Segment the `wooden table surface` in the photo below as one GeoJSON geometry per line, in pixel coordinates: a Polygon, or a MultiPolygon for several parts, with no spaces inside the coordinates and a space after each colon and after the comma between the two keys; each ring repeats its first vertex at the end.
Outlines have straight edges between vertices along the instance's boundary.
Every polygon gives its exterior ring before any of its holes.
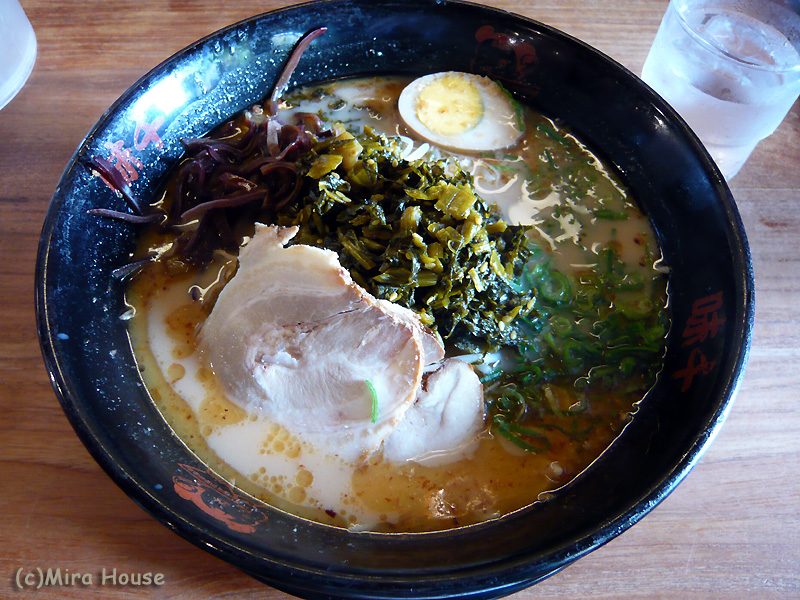
{"type": "MultiPolygon", "coordinates": [[[[22,0],[38,36],[38,60],[28,84],[0,115],[0,471],[0,598],[286,598],[171,533],[127,498],[90,458],[61,411],[40,358],[33,306],[34,264],[41,224],[60,176],[75,148],[108,106],[145,72],[191,42],[240,19],[287,4],[276,0],[229,2],[202,0],[69,1],[22,0]],[[17,590],[16,579],[37,568],[94,574],[94,585],[17,590]],[[144,587],[98,586],[100,570],[163,574],[163,584],[144,587]]],[[[736,599],[759,600],[800,598],[800,408],[800,103],[796,105],[777,132],[761,144],[731,185],[748,233],[755,268],[757,313],[750,362],[731,414],[709,451],[678,489],[640,523],[600,549],[542,583],[517,594],[517,599],[736,599]]],[[[666,0],[544,0],[534,1],[504,0],[489,3],[541,20],[588,42],[639,73],[666,6],[666,0]]]]}

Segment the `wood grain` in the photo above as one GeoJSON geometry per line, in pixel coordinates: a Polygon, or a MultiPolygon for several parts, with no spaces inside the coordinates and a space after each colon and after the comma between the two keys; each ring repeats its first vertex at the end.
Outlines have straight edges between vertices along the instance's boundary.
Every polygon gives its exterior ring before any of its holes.
{"type": "MultiPolygon", "coordinates": [[[[285,598],[185,541],[149,517],[108,479],[81,445],[59,407],[40,357],[33,306],[34,263],[42,221],[62,170],[88,130],[119,95],[147,71],[178,50],[225,25],[287,3],[270,0],[253,3],[229,3],[206,0],[139,0],[133,2],[22,0],[40,41],[38,59],[29,84],[0,114],[0,398],[3,421],[0,434],[0,598],[118,599],[285,598]],[[103,570],[164,573],[164,585],[144,587],[76,586],[21,591],[13,589],[16,571],[38,567],[98,575],[103,570]]],[[[800,106],[796,106],[776,133],[761,144],[731,185],[748,233],[755,267],[757,312],[750,363],[729,418],[709,451],[678,489],[641,522],[611,542],[543,583],[515,595],[519,599],[610,599],[763,600],[800,598],[800,482],[796,466],[800,456],[800,235],[800,106]]],[[[595,46],[635,72],[639,72],[667,3],[663,0],[542,0],[538,2],[497,1],[491,4],[543,21],[595,46]]]]}

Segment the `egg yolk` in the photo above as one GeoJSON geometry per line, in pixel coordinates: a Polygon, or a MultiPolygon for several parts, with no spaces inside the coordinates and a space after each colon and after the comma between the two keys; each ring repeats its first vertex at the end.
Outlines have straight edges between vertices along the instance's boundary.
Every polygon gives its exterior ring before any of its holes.
{"type": "Polygon", "coordinates": [[[434,80],[422,89],[419,93],[416,106],[417,117],[430,131],[442,135],[456,135],[474,128],[480,121],[484,112],[480,91],[473,83],[458,76],[445,76],[434,80]]]}

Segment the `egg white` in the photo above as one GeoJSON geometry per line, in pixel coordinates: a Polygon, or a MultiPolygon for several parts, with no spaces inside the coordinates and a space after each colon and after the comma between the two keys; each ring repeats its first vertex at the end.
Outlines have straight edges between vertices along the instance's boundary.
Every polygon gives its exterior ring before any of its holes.
{"type": "Polygon", "coordinates": [[[490,151],[509,147],[518,142],[524,132],[519,123],[516,104],[498,84],[489,78],[473,74],[449,71],[426,75],[411,82],[401,93],[398,100],[398,112],[405,125],[420,138],[446,149],[465,152],[475,152],[490,151]],[[424,98],[426,88],[430,97],[431,90],[435,90],[434,107],[430,106],[429,98],[424,98]],[[479,98],[477,104],[475,100],[476,93],[479,98]]]}

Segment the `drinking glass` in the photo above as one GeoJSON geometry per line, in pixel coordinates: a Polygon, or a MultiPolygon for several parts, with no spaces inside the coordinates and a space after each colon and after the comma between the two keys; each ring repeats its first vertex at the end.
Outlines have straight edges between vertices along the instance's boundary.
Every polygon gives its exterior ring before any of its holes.
{"type": "Polygon", "coordinates": [[[36,57],[37,44],[33,29],[18,0],[0,0],[0,109],[10,102],[27,80],[32,70],[36,57]]]}
{"type": "Polygon", "coordinates": [[[672,105],[701,139],[727,180],[736,175],[759,141],[773,133],[800,94],[800,0],[671,0],[643,68],[642,78],[672,105]]]}

